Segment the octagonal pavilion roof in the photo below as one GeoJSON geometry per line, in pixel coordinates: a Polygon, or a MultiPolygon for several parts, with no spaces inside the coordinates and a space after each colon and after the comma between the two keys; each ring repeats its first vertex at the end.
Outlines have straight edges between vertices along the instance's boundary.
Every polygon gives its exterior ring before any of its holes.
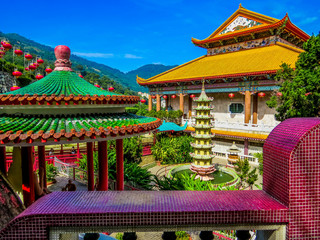
{"type": "Polygon", "coordinates": [[[99,138],[109,139],[124,138],[154,130],[162,124],[158,118],[144,117],[131,114],[125,112],[125,107],[134,105],[139,102],[139,97],[135,96],[126,96],[101,89],[87,82],[71,70],[71,63],[69,59],[71,52],[67,46],[60,45],[55,48],[55,52],[56,58],[54,71],[42,79],[31,84],[23,88],[0,95],[0,145],[38,145],[51,144],[62,141],[73,142],[78,142],[99,141],[99,138]]]}

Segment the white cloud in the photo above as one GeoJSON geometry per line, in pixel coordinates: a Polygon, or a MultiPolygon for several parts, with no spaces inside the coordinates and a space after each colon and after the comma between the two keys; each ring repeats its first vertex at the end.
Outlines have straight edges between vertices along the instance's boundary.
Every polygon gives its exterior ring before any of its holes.
{"type": "Polygon", "coordinates": [[[125,54],[125,56],[123,57],[130,59],[142,59],[142,57],[131,54],[125,54]]]}
{"type": "Polygon", "coordinates": [[[86,57],[97,58],[113,58],[114,56],[114,54],[112,53],[87,53],[77,52],[73,52],[73,54],[80,56],[86,57]]]}

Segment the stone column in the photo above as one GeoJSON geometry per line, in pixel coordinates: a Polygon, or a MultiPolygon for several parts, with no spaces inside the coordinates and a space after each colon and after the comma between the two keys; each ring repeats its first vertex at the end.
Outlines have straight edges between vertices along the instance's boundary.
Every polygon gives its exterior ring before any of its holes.
{"type": "Polygon", "coordinates": [[[22,185],[24,204],[27,208],[28,207],[35,201],[35,189],[33,171],[33,158],[32,147],[30,146],[28,147],[21,147],[22,173],[22,185]]]}
{"type": "Polygon", "coordinates": [[[46,170],[45,152],[45,146],[38,146],[38,152],[39,170],[39,183],[41,188],[47,188],[46,170]]]}
{"type": "Polygon", "coordinates": [[[88,186],[88,191],[94,191],[94,171],[93,154],[93,143],[91,142],[87,142],[87,168],[88,186]]]}
{"type": "Polygon", "coordinates": [[[212,240],[214,239],[213,232],[211,231],[201,231],[199,235],[200,239],[203,240],[212,240]]]}
{"type": "Polygon", "coordinates": [[[245,122],[243,123],[249,123],[249,122],[251,118],[251,95],[250,91],[245,91],[245,122]]]}
{"type": "Polygon", "coordinates": [[[157,94],[156,97],[156,111],[160,111],[161,109],[161,99],[159,94],[157,94]]]}
{"type": "Polygon", "coordinates": [[[0,147],[0,170],[6,177],[7,172],[7,168],[6,153],[6,147],[0,147]]]}
{"type": "Polygon", "coordinates": [[[120,191],[124,190],[124,167],[123,150],[123,139],[117,139],[116,142],[116,170],[117,186],[117,190],[120,191]]]}
{"type": "Polygon", "coordinates": [[[151,111],[152,109],[152,98],[151,94],[149,94],[148,101],[148,111],[151,111]]]}
{"type": "Polygon", "coordinates": [[[252,124],[257,124],[258,112],[257,114],[258,108],[258,98],[257,94],[254,94],[253,97],[253,111],[252,120],[252,124]]]}
{"type": "Polygon", "coordinates": [[[175,234],[175,232],[163,232],[162,237],[163,240],[175,240],[177,238],[175,234]]]}
{"type": "Polygon", "coordinates": [[[181,110],[183,114],[184,112],[184,97],[182,93],[180,93],[180,112],[181,110]]]}
{"type": "Polygon", "coordinates": [[[107,191],[108,189],[108,166],[107,147],[107,141],[102,141],[104,142],[98,142],[98,152],[99,170],[99,176],[98,191],[107,191]]]}

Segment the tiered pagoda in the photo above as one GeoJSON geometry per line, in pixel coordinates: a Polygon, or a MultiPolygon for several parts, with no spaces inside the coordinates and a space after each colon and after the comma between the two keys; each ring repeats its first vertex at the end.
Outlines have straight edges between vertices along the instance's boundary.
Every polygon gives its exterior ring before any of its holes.
{"type": "MultiPolygon", "coordinates": [[[[279,88],[275,79],[276,73],[284,62],[294,67],[299,55],[303,51],[302,46],[308,40],[310,36],[293,24],[284,9],[284,16],[281,20],[246,9],[240,4],[239,8],[207,38],[201,40],[193,38],[191,40],[194,45],[204,49],[204,55],[183,64],[167,71],[147,79],[137,77],[138,84],[148,87],[150,93],[149,100],[149,110],[152,110],[152,100],[157,103],[157,111],[160,110],[160,102],[162,98],[168,107],[168,99],[172,98],[170,104],[173,110],[181,110],[185,119],[191,118],[195,107],[192,100],[193,95],[197,97],[201,94],[201,80],[205,79],[206,94],[210,97],[214,97],[216,110],[215,117],[215,144],[220,153],[225,154],[234,140],[241,141],[241,154],[247,155],[258,150],[262,151],[263,143],[272,129],[279,123],[275,119],[275,110],[267,107],[266,103],[273,94],[280,98],[281,94],[276,95],[279,88]],[[256,126],[262,126],[258,131],[256,126]]],[[[195,131],[191,127],[188,131],[195,131]]]]}
{"type": "Polygon", "coordinates": [[[196,110],[196,114],[195,118],[196,122],[194,125],[195,131],[196,132],[191,135],[195,138],[195,142],[190,145],[195,149],[195,153],[190,153],[193,159],[190,170],[197,174],[196,178],[201,178],[199,179],[206,181],[214,179],[211,175],[215,170],[212,160],[214,156],[212,153],[212,149],[214,145],[212,142],[212,137],[214,136],[211,132],[213,116],[211,115],[211,111],[213,107],[209,104],[214,100],[211,98],[207,97],[204,87],[204,82],[203,84],[202,91],[199,97],[193,99],[197,104],[196,110]]]}
{"type": "Polygon", "coordinates": [[[140,135],[156,129],[162,123],[159,119],[134,115],[125,112],[125,107],[132,106],[140,101],[138,96],[127,96],[103,90],[89,83],[80,77],[71,69],[70,50],[67,46],[60,45],[55,48],[56,61],[54,71],[42,79],[18,90],[0,95],[0,169],[9,179],[15,179],[13,184],[16,191],[22,193],[25,205],[29,206],[35,199],[35,181],[33,169],[33,147],[38,145],[39,171],[40,186],[46,187],[45,170],[45,145],[72,143],[87,143],[88,190],[94,190],[93,150],[93,142],[98,142],[99,174],[98,190],[108,190],[107,140],[116,140],[117,165],[117,189],[122,191],[124,187],[123,164],[123,138],[140,135]],[[7,173],[6,152],[5,146],[14,146],[13,163],[7,173]]]}

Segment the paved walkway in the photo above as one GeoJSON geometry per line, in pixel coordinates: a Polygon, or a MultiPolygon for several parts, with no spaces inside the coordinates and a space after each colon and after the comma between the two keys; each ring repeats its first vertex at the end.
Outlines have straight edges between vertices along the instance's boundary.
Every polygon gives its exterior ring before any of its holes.
{"type": "MultiPolygon", "coordinates": [[[[69,178],[63,175],[57,175],[55,178],[57,182],[56,183],[49,186],[48,185],[48,190],[52,192],[55,191],[62,191],[62,187],[63,188],[67,185],[69,178]]],[[[76,181],[73,181],[73,182],[76,186],[77,187],[77,191],[87,191],[87,185],[84,184],[76,181]]]]}

